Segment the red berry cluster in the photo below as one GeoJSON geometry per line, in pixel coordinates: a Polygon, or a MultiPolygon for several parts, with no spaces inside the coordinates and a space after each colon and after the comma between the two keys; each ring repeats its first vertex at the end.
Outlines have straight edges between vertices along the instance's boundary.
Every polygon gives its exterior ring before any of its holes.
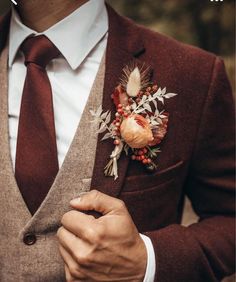
{"type": "MultiPolygon", "coordinates": [[[[130,106],[126,106],[126,107],[121,104],[118,104],[117,109],[117,111],[115,115],[116,118],[115,119],[113,122],[114,126],[115,126],[114,131],[114,135],[117,135],[115,136],[120,137],[120,127],[123,119],[128,117],[131,113],[130,108],[130,106]]],[[[119,145],[120,143],[120,139],[115,139],[114,141],[114,145],[119,145]]]]}
{"type": "Polygon", "coordinates": [[[153,161],[149,158],[148,153],[148,152],[147,148],[141,148],[143,149],[139,149],[134,151],[134,155],[131,156],[132,160],[135,160],[140,161],[144,164],[151,164],[152,162],[153,161]]]}
{"type": "Polygon", "coordinates": [[[126,106],[126,107],[121,104],[118,104],[117,111],[118,115],[123,117],[126,118],[130,115],[131,111],[130,113],[130,106],[126,106]]]}
{"type": "Polygon", "coordinates": [[[140,102],[143,95],[149,96],[153,94],[157,91],[158,87],[157,85],[153,85],[152,87],[150,86],[145,89],[145,91],[140,91],[138,95],[137,94],[136,102],[138,103],[140,102]]]}

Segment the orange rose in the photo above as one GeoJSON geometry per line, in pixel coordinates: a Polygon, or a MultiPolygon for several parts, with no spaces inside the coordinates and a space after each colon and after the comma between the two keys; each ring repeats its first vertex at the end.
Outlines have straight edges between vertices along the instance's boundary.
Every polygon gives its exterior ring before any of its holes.
{"type": "Polygon", "coordinates": [[[122,137],[128,145],[132,148],[142,148],[148,145],[154,139],[153,136],[150,126],[147,120],[142,116],[137,114],[132,114],[134,115],[131,115],[125,119],[123,121],[120,128],[120,132],[122,137]]]}

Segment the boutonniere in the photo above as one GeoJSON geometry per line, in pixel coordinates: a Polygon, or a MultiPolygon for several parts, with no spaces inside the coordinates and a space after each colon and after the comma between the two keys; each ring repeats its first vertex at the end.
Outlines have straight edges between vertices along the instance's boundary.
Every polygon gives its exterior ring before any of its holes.
{"type": "Polygon", "coordinates": [[[114,177],[116,180],[118,177],[118,161],[123,150],[128,157],[130,151],[132,160],[142,162],[148,170],[155,170],[157,167],[154,160],[161,151],[158,146],[166,135],[169,115],[164,109],[164,104],[165,100],[178,95],[174,93],[168,93],[166,89],[153,84],[149,79],[149,68],[134,66],[127,66],[123,69],[123,73],[119,84],[115,89],[111,96],[116,107],[115,117],[111,117],[111,111],[103,111],[101,105],[96,111],[90,110],[91,114],[94,118],[92,122],[98,123],[98,133],[104,133],[102,140],[111,139],[114,144],[114,150],[111,152],[110,159],[104,170],[105,175],[114,177]]]}

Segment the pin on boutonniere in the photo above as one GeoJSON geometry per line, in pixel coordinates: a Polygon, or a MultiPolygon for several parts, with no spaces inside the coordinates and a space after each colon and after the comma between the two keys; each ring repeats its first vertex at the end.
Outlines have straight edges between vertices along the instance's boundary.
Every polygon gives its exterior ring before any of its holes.
{"type": "Polygon", "coordinates": [[[161,149],[157,147],[161,142],[166,134],[168,122],[169,114],[163,109],[164,101],[177,95],[174,93],[167,93],[166,88],[161,88],[149,81],[149,69],[144,66],[140,67],[133,65],[124,67],[122,77],[119,84],[115,89],[111,97],[116,107],[115,118],[111,122],[111,111],[103,111],[101,105],[96,111],[90,110],[91,114],[94,118],[92,122],[98,123],[98,133],[105,133],[101,140],[112,139],[115,147],[110,156],[110,160],[104,169],[105,176],[113,176],[116,180],[118,177],[118,161],[123,150],[127,156],[131,153],[132,160],[141,162],[145,165],[147,169],[152,171],[156,169],[157,167],[154,161],[161,149]],[[157,109],[161,103],[162,110],[157,109]]]}

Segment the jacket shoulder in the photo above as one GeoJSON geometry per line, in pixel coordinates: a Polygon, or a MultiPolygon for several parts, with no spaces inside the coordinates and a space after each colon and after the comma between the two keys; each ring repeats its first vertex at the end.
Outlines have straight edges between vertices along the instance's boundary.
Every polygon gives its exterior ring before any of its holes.
{"type": "Polygon", "coordinates": [[[175,86],[179,84],[181,88],[183,87],[187,89],[197,85],[204,91],[200,96],[205,96],[207,94],[214,70],[217,57],[216,55],[200,48],[177,41],[177,40],[157,32],[152,31],[145,27],[136,24],[126,19],[133,31],[135,31],[145,47],[145,55],[143,58],[147,64],[149,64],[157,73],[159,79],[164,78],[160,82],[164,85],[170,81],[175,82],[175,86]]]}
{"type": "Polygon", "coordinates": [[[151,30],[141,25],[134,23],[132,20],[125,18],[126,23],[131,26],[129,27],[134,30],[138,33],[140,38],[143,42],[145,46],[147,51],[154,54],[161,51],[164,55],[168,54],[172,59],[179,60],[189,60],[197,62],[202,63],[207,60],[214,62],[216,58],[216,55],[210,52],[204,50],[198,47],[181,42],[177,40],[166,35],[160,33],[156,31],[151,30]]]}

